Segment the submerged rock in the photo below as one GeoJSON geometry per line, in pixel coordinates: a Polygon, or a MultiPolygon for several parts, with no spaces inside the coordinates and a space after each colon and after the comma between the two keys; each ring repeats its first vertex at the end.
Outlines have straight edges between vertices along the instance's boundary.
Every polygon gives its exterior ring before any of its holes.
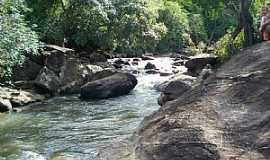
{"type": "Polygon", "coordinates": [[[268,41],[254,46],[233,57],[230,61],[225,64],[213,75],[208,78],[201,84],[186,92],[175,100],[161,107],[159,111],[144,119],[134,137],[136,137],[134,150],[137,159],[142,160],[214,160],[221,159],[228,160],[232,159],[245,160],[269,160],[270,156],[270,133],[270,72],[270,46],[268,41]]]}
{"type": "Polygon", "coordinates": [[[137,81],[136,77],[131,74],[127,73],[116,73],[114,74],[105,78],[90,82],[81,87],[81,92],[80,97],[83,99],[101,99],[115,97],[127,94],[137,85],[137,81]]]}

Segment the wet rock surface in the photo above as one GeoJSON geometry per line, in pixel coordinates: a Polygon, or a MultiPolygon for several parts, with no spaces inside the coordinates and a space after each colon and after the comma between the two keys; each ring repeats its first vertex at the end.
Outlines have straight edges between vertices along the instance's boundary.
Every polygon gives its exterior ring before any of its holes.
{"type": "Polygon", "coordinates": [[[269,151],[269,141],[270,125],[269,121],[270,113],[270,69],[270,57],[269,53],[270,49],[270,44],[267,42],[252,47],[235,56],[218,70],[216,74],[209,77],[202,83],[194,87],[175,100],[161,107],[159,111],[144,119],[135,135],[135,145],[134,151],[137,159],[144,160],[212,160],[222,159],[227,160],[231,159],[246,160],[267,160],[270,158],[269,151]]]}
{"type": "Polygon", "coordinates": [[[127,73],[117,73],[105,78],[90,82],[86,84],[81,87],[81,91],[80,98],[85,99],[101,99],[115,97],[127,94],[137,85],[137,81],[136,77],[131,74],[127,73]]]}
{"type": "Polygon", "coordinates": [[[0,112],[3,112],[1,113],[5,112],[12,111],[12,105],[10,101],[11,100],[0,98],[0,112]]]}
{"type": "Polygon", "coordinates": [[[37,102],[39,102],[46,99],[47,98],[43,95],[38,94],[35,92],[31,90],[22,90],[12,89],[5,87],[0,87],[0,112],[6,112],[12,109],[12,108],[19,107],[32,103],[37,102]]]}

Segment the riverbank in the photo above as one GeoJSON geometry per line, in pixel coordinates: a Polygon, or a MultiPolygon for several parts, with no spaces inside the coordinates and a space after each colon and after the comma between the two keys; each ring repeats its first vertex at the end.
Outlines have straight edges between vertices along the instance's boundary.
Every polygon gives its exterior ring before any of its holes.
{"type": "MultiPolygon", "coordinates": [[[[16,111],[21,111],[21,113],[15,113],[7,114],[2,118],[3,126],[3,137],[9,141],[2,141],[2,146],[7,146],[14,144],[11,148],[7,147],[5,152],[1,156],[20,160],[25,158],[30,159],[40,159],[58,157],[69,157],[83,159],[95,159],[98,152],[110,144],[118,142],[130,137],[144,117],[149,115],[160,108],[156,100],[160,93],[154,86],[162,84],[167,81],[170,82],[176,80],[180,80],[186,82],[190,80],[194,81],[198,79],[187,74],[197,75],[208,62],[209,58],[203,56],[199,58],[174,54],[169,57],[158,57],[150,55],[144,55],[143,57],[131,58],[119,58],[107,59],[106,62],[92,63],[86,64],[96,69],[96,73],[85,76],[97,83],[103,77],[107,78],[116,73],[126,73],[133,74],[136,78],[138,83],[135,88],[125,95],[113,98],[84,100],[80,99],[80,91],[73,94],[64,94],[60,92],[53,94],[46,92],[46,99],[26,106],[19,106],[12,109],[16,111]],[[185,65],[187,61],[197,63],[204,63],[201,68],[189,70],[185,65]]],[[[60,76],[64,68],[70,68],[74,71],[74,68],[63,64],[64,67],[60,67],[60,76]]],[[[66,75],[68,78],[77,76],[72,76],[74,72],[69,69],[66,75]]],[[[18,84],[23,84],[24,88],[18,91],[24,91],[26,87],[33,87],[33,85],[24,85],[27,83],[17,83],[18,84]]],[[[73,66],[77,63],[63,63],[73,66]]],[[[174,99],[168,99],[165,103],[174,99]]],[[[54,68],[48,67],[51,71],[54,68]]],[[[15,94],[17,96],[22,94],[15,94]]]]}
{"type": "Polygon", "coordinates": [[[0,95],[1,111],[3,112],[11,110],[17,111],[21,111],[23,106],[61,95],[65,95],[80,94],[80,97],[86,99],[107,98],[124,95],[128,93],[136,86],[137,82],[135,75],[139,73],[138,69],[144,69],[144,72],[148,74],[158,74],[165,77],[181,73],[180,71],[186,67],[188,69],[186,74],[193,76],[198,76],[206,64],[211,63],[215,63],[216,57],[201,55],[198,57],[190,57],[178,54],[166,54],[171,58],[172,62],[163,64],[165,66],[156,67],[156,64],[151,63],[157,58],[162,58],[166,59],[166,55],[160,56],[156,56],[152,54],[147,54],[140,57],[128,58],[119,58],[117,54],[113,56],[105,53],[94,53],[88,54],[84,52],[77,52],[71,49],[52,45],[45,45],[45,46],[40,55],[27,55],[25,62],[20,66],[14,67],[12,79],[13,83],[12,88],[2,87],[0,89],[3,90],[0,95]],[[96,92],[91,96],[90,96],[92,92],[96,92]],[[103,86],[97,86],[102,83],[103,86]]]}
{"type": "MultiPolygon", "coordinates": [[[[167,80],[170,76],[164,77],[159,74],[146,74],[145,66],[149,61],[140,61],[138,65],[132,66],[140,72],[136,76],[138,80],[138,84],[135,89],[128,94],[123,96],[101,100],[81,101],[76,94],[67,96],[57,96],[41,102],[30,105],[29,108],[20,113],[5,114],[1,122],[1,136],[8,141],[0,142],[2,146],[9,146],[11,143],[17,149],[11,148],[6,148],[6,152],[0,156],[16,160],[20,160],[26,157],[29,160],[38,160],[43,158],[61,157],[86,160],[91,159],[96,159],[97,153],[109,144],[121,141],[131,136],[144,117],[152,113],[158,109],[157,98],[160,93],[155,90],[153,85],[162,83],[167,80]]],[[[168,66],[175,61],[168,57],[166,58],[156,58],[150,61],[159,69],[163,66],[168,66]]],[[[183,73],[187,70],[183,67],[180,73],[183,73]]],[[[115,62],[115,59],[110,60],[115,62]]],[[[129,68],[131,66],[125,66],[129,68]]]]}
{"type": "Polygon", "coordinates": [[[176,160],[180,159],[187,160],[202,160],[206,159],[211,160],[222,159],[226,160],[230,159],[249,160],[255,159],[266,160],[270,159],[269,148],[269,125],[270,85],[269,76],[270,52],[269,42],[265,42],[254,46],[242,51],[239,55],[234,56],[231,60],[220,67],[215,74],[211,75],[201,83],[192,89],[186,92],[175,100],[161,107],[158,111],[144,119],[134,136],[133,143],[130,149],[138,160],[144,160],[155,159],[164,160],[176,160]]]}

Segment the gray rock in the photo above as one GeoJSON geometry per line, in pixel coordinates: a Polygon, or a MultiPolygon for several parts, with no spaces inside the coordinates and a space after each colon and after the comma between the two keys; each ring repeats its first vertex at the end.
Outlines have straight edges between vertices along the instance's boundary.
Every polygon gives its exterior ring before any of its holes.
{"type": "Polygon", "coordinates": [[[91,77],[92,73],[92,69],[95,70],[95,67],[94,67],[90,65],[82,65],[79,59],[71,58],[67,58],[61,69],[59,76],[59,84],[60,88],[58,89],[57,90],[58,93],[63,94],[76,94],[80,92],[80,87],[88,81],[89,77],[91,77]]]}
{"type": "Polygon", "coordinates": [[[108,69],[104,69],[104,70],[97,72],[94,73],[89,81],[94,81],[108,77],[109,77],[119,72],[115,71],[117,70],[108,69]]]}
{"type": "Polygon", "coordinates": [[[226,63],[213,75],[208,78],[201,84],[194,87],[175,100],[167,103],[150,116],[146,117],[133,137],[136,137],[134,147],[137,160],[215,160],[222,159],[227,160],[231,159],[246,160],[269,160],[270,156],[270,133],[270,123],[269,119],[270,115],[270,53],[270,46],[268,41],[254,46],[242,51],[241,53],[233,57],[226,63]]]}
{"type": "MultiPolygon", "coordinates": [[[[31,90],[20,90],[12,89],[4,87],[0,87],[0,99],[9,100],[9,101],[12,105],[13,109],[15,107],[20,107],[31,103],[38,102],[44,100],[45,100],[46,97],[42,95],[38,94],[35,92],[31,90]]],[[[7,103],[5,103],[9,105],[8,102],[6,101],[7,103]]]]}
{"type": "Polygon", "coordinates": [[[81,92],[80,97],[83,99],[103,99],[108,98],[115,97],[127,94],[137,85],[137,81],[136,77],[131,74],[127,73],[117,73],[105,78],[90,82],[81,87],[81,92]]]}
{"type": "Polygon", "coordinates": [[[62,52],[55,50],[48,52],[47,50],[47,54],[45,56],[45,64],[44,64],[45,66],[56,74],[58,75],[61,71],[61,68],[64,64],[66,60],[67,59],[65,54],[62,52]]]}
{"type": "Polygon", "coordinates": [[[191,72],[189,73],[199,75],[203,68],[208,64],[210,64],[214,66],[215,65],[218,63],[217,57],[212,55],[206,54],[201,54],[193,57],[185,63],[185,67],[188,68],[188,72],[191,72]]]}
{"type": "Polygon", "coordinates": [[[148,62],[145,67],[145,69],[156,69],[156,66],[153,64],[149,62],[148,62]]]}
{"type": "Polygon", "coordinates": [[[64,54],[75,54],[75,51],[72,49],[67,48],[55,45],[50,45],[48,44],[44,46],[45,50],[50,51],[54,50],[60,52],[64,54]]]}
{"type": "Polygon", "coordinates": [[[120,59],[115,60],[114,63],[114,64],[121,65],[130,65],[128,61],[124,61],[124,60],[119,58],[120,59]]]}
{"type": "Polygon", "coordinates": [[[185,64],[185,60],[179,60],[174,62],[171,64],[174,66],[183,66],[185,64]]]}
{"type": "Polygon", "coordinates": [[[150,56],[146,56],[144,55],[142,57],[141,55],[141,59],[144,61],[149,60],[155,60],[155,58],[150,56]]]}
{"type": "Polygon", "coordinates": [[[169,72],[160,72],[160,76],[163,77],[165,77],[173,75],[175,73],[169,72]]]}
{"type": "Polygon", "coordinates": [[[185,55],[176,53],[172,53],[170,56],[170,58],[174,58],[176,60],[174,61],[183,60],[190,60],[190,57],[189,57],[185,55]]]}
{"type": "Polygon", "coordinates": [[[163,84],[167,86],[162,86],[159,88],[161,91],[162,92],[159,98],[158,99],[158,104],[162,106],[167,102],[170,101],[177,99],[179,97],[192,88],[191,86],[184,82],[180,80],[175,80],[177,81],[172,81],[167,84],[163,84]]]}
{"type": "Polygon", "coordinates": [[[6,99],[2,99],[0,96],[0,112],[5,112],[12,111],[12,105],[10,101],[11,100],[6,99]]]}
{"type": "Polygon", "coordinates": [[[35,79],[39,73],[42,68],[42,66],[32,61],[28,58],[27,57],[22,65],[15,66],[13,69],[13,77],[12,75],[13,81],[30,81],[35,79]]]}
{"type": "Polygon", "coordinates": [[[115,69],[122,69],[124,67],[120,64],[116,64],[114,63],[113,65],[115,69]]]}
{"type": "Polygon", "coordinates": [[[154,69],[149,69],[151,70],[147,70],[146,73],[147,74],[159,74],[160,72],[159,71],[154,69]]]}
{"type": "Polygon", "coordinates": [[[138,58],[134,58],[133,61],[133,62],[137,62],[142,61],[138,58]]]}
{"type": "Polygon", "coordinates": [[[107,59],[105,55],[98,53],[93,53],[89,55],[89,59],[90,63],[103,62],[107,62],[107,59]]]}
{"type": "Polygon", "coordinates": [[[132,65],[138,65],[140,64],[136,61],[134,61],[133,60],[132,65]]]}
{"type": "Polygon", "coordinates": [[[60,86],[60,80],[58,76],[52,71],[49,69],[45,67],[40,71],[40,73],[37,77],[35,81],[35,85],[44,93],[49,93],[53,95],[58,94],[58,90],[60,86]]]}

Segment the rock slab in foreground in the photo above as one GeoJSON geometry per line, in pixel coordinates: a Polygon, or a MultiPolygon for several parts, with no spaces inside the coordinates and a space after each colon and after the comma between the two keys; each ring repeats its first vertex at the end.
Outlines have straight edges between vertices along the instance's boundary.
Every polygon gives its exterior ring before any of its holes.
{"type": "Polygon", "coordinates": [[[83,99],[101,99],[115,97],[127,94],[133,89],[134,89],[137,84],[137,80],[136,77],[131,74],[127,73],[116,73],[106,78],[105,78],[90,82],[81,87],[81,92],[80,97],[83,99]]]}
{"type": "Polygon", "coordinates": [[[233,160],[270,160],[270,58],[270,43],[266,42],[249,48],[233,58],[219,69],[216,74],[210,77],[202,83],[184,94],[176,100],[168,103],[151,116],[145,118],[134,137],[136,137],[136,141],[134,150],[139,160],[233,160]]]}

